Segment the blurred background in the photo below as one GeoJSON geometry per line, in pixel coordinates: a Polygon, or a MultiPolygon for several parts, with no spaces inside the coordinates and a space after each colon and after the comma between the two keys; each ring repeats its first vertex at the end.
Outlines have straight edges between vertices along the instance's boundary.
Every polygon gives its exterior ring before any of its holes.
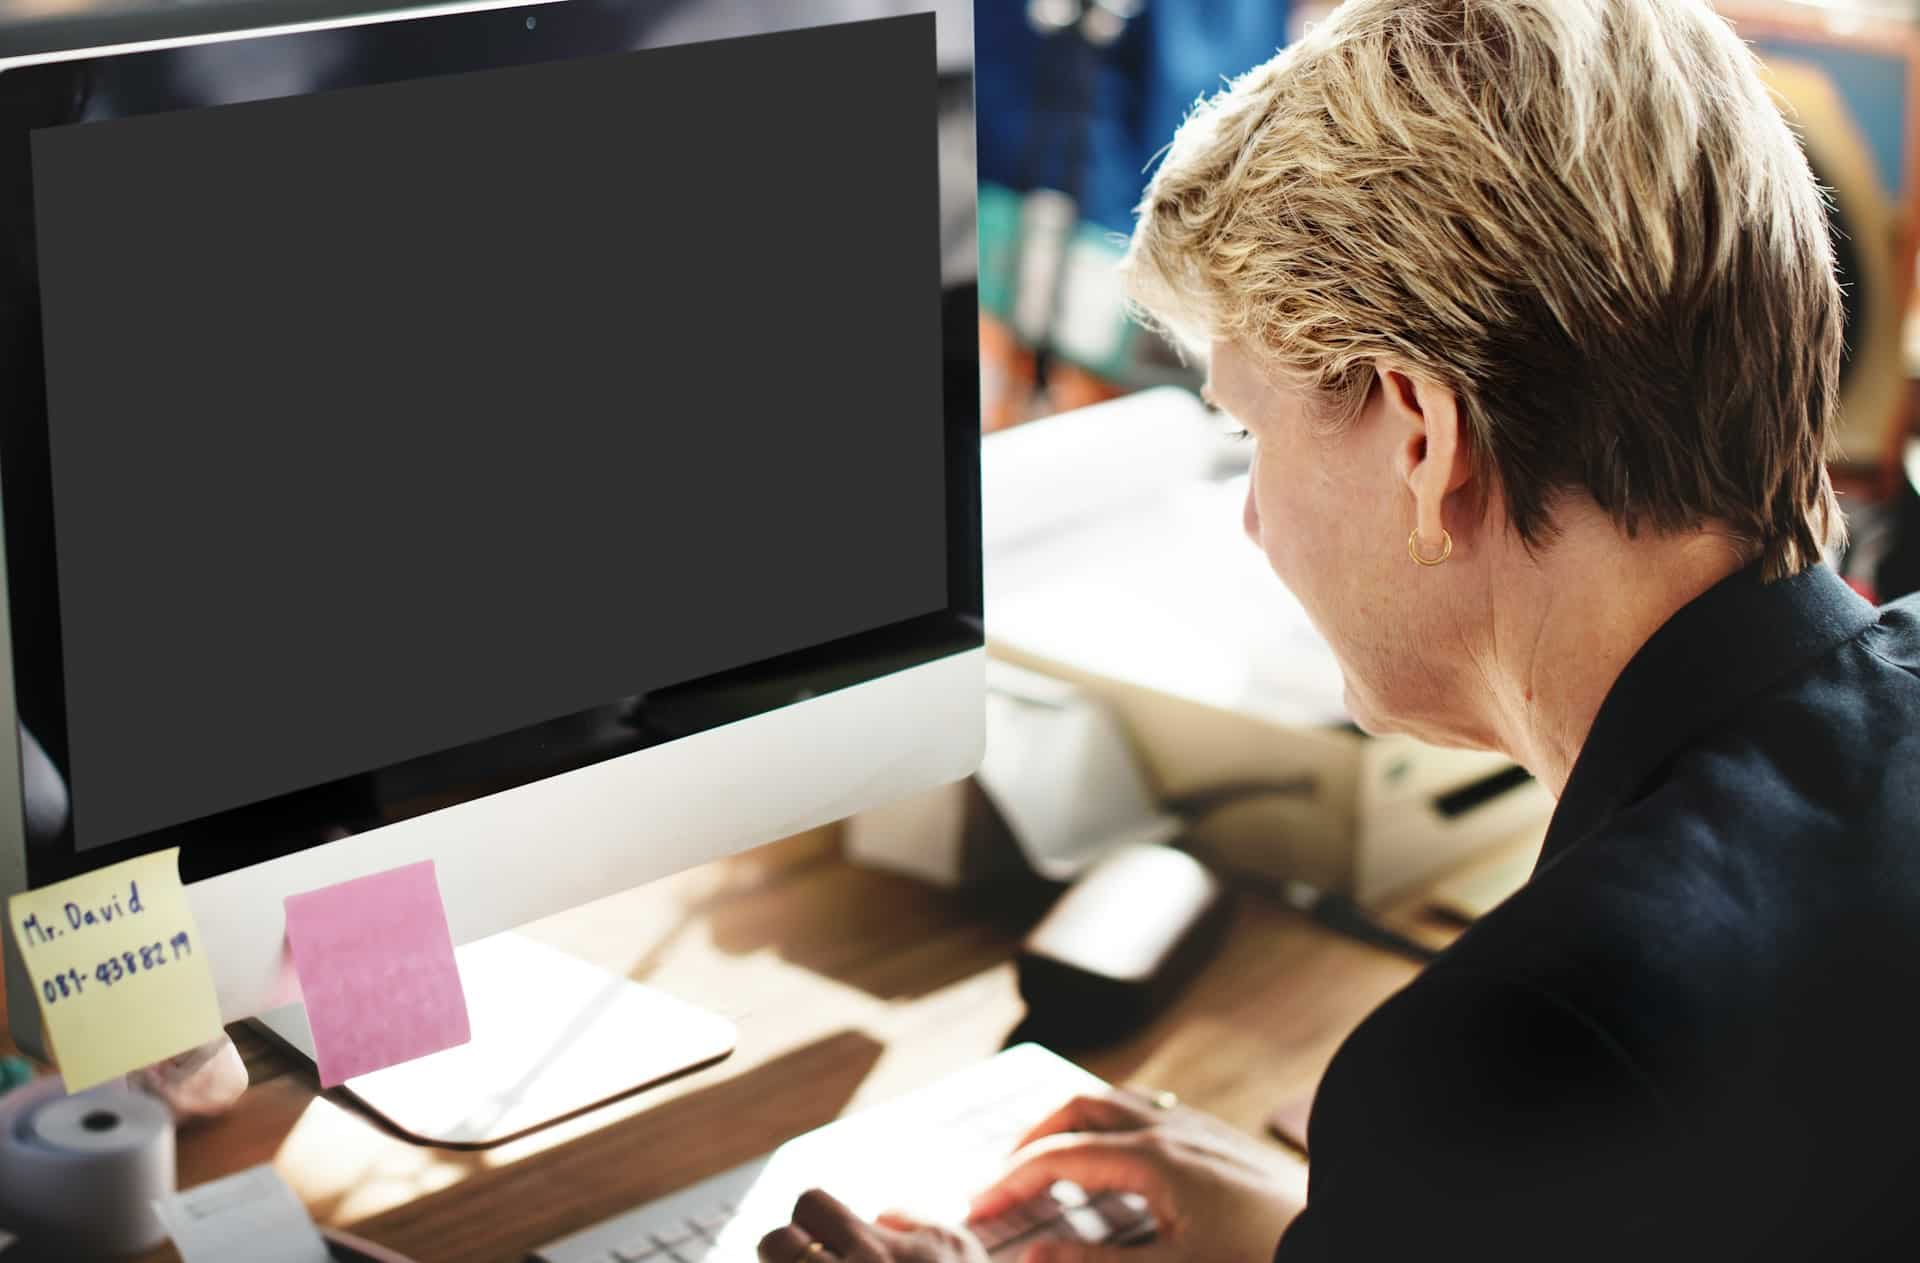
{"type": "MultiPolygon", "coordinates": [[[[980,294],[985,426],[989,432],[1161,384],[1197,387],[1198,372],[1127,316],[1112,272],[1154,162],[1192,102],[1290,42],[1337,6],[1322,0],[979,0],[974,9],[978,136],[980,294]]],[[[1920,588],[1920,445],[1914,442],[1920,372],[1920,304],[1916,304],[1915,252],[1920,215],[1920,0],[1719,0],[1718,5],[1754,47],[1797,126],[1819,179],[1832,191],[1837,252],[1847,294],[1848,346],[1838,473],[1848,509],[1853,542],[1836,562],[1855,587],[1882,601],[1920,588]]]]}
{"type": "MultiPolygon", "coordinates": [[[[1329,0],[932,0],[941,13],[941,126],[977,133],[977,170],[947,170],[943,269],[950,308],[969,309],[977,257],[984,427],[989,433],[1159,385],[1197,389],[1200,374],[1166,344],[1128,319],[1113,272],[1154,162],[1193,103],[1294,40],[1337,6],[1329,0]],[[965,195],[977,175],[978,239],[965,195]]],[[[1920,406],[1920,322],[1914,271],[1920,217],[1920,0],[1714,0],[1758,52],[1832,199],[1834,235],[1848,300],[1848,346],[1837,470],[1848,509],[1853,541],[1835,563],[1862,592],[1883,601],[1920,588],[1920,406]]],[[[370,5],[361,0],[0,0],[0,55],[50,41],[77,19],[95,33],[164,9],[174,25],[216,28],[244,9],[249,19],[297,20],[370,5]]],[[[696,39],[716,0],[572,0],[615,20],[696,39]]],[[[810,18],[833,19],[841,0],[802,0],[810,18]]]]}

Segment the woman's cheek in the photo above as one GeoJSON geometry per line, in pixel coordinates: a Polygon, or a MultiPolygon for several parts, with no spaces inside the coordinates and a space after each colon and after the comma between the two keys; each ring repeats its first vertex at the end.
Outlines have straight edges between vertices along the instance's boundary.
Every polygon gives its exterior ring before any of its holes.
{"type": "Polygon", "coordinates": [[[1261,545],[1261,519],[1258,504],[1258,490],[1261,484],[1262,471],[1259,451],[1256,447],[1249,467],[1246,496],[1243,508],[1243,529],[1248,538],[1257,545],[1261,545]]]}

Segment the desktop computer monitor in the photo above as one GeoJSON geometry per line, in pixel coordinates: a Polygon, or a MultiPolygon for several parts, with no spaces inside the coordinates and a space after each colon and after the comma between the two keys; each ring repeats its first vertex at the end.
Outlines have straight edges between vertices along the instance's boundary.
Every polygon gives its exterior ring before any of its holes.
{"type": "MultiPolygon", "coordinates": [[[[585,0],[354,17],[343,4],[109,5],[0,44],[0,463],[11,716],[0,728],[0,896],[176,845],[228,1022],[289,1000],[284,897],[427,858],[435,862],[453,937],[462,943],[968,773],[983,743],[977,339],[969,277],[943,276],[942,204],[972,206],[969,133],[936,119],[942,37],[930,2],[585,0]]],[[[9,948],[14,1039],[38,1051],[41,1025],[9,948]]]]}

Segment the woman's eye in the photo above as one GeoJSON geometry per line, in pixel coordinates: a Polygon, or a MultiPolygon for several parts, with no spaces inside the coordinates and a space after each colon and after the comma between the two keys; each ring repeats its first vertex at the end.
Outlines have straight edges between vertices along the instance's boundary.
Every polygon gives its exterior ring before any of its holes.
{"type": "Polygon", "coordinates": [[[1250,432],[1243,428],[1227,430],[1228,437],[1234,440],[1246,440],[1250,438],[1250,432]]]}

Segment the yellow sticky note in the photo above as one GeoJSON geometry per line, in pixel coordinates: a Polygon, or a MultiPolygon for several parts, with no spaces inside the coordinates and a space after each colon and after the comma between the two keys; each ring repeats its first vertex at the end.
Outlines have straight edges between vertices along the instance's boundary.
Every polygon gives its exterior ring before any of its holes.
{"type": "Polygon", "coordinates": [[[68,1091],[76,1092],[188,1050],[217,1037],[222,1029],[213,979],[178,871],[178,848],[154,853],[10,898],[8,912],[14,939],[38,994],[44,1023],[68,1091]]]}

